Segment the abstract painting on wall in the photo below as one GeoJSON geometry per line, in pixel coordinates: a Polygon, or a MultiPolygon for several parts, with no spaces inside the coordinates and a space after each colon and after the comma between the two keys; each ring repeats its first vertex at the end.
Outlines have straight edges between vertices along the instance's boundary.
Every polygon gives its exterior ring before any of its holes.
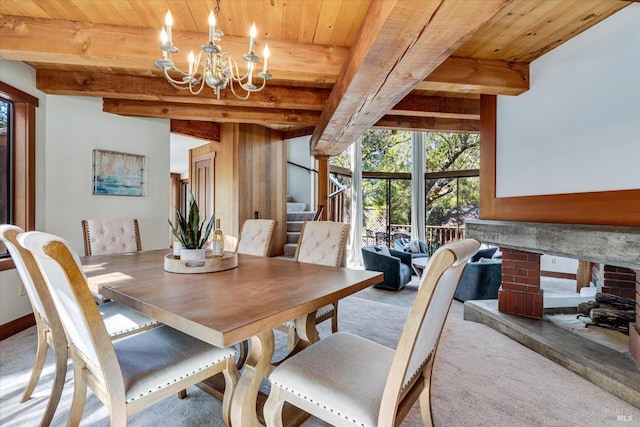
{"type": "Polygon", "coordinates": [[[100,195],[143,196],[143,179],[145,156],[95,149],[93,151],[93,195],[100,195]]]}

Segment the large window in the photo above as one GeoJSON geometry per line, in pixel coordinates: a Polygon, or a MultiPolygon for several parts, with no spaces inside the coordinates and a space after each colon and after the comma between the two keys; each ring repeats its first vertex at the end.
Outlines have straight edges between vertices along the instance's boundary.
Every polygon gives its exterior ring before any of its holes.
{"type": "MultiPolygon", "coordinates": [[[[13,179],[12,164],[12,132],[13,114],[12,103],[3,98],[0,98],[0,224],[9,223],[13,223],[12,198],[13,179]]],[[[8,256],[8,252],[4,244],[0,244],[0,257],[4,257],[8,256]]]]}
{"type": "MultiPolygon", "coordinates": [[[[427,241],[438,245],[463,236],[466,219],[479,217],[479,134],[425,132],[425,221],[427,241]]],[[[370,130],[363,135],[362,142],[363,230],[363,241],[364,245],[379,244],[392,245],[395,236],[411,232],[411,180],[412,162],[411,133],[406,131],[370,130]]],[[[349,157],[344,153],[331,159],[333,165],[350,170],[349,157]]]]}
{"type": "MultiPolygon", "coordinates": [[[[0,118],[1,122],[0,126],[7,135],[6,140],[0,139],[0,145],[4,144],[2,156],[0,160],[0,195],[2,199],[0,209],[2,223],[10,222],[26,230],[31,230],[35,228],[35,112],[38,105],[38,99],[0,81],[0,118]]],[[[9,257],[0,258],[0,271],[14,267],[13,263],[9,257]]],[[[1,248],[2,252],[6,254],[6,250],[1,248]]]]}

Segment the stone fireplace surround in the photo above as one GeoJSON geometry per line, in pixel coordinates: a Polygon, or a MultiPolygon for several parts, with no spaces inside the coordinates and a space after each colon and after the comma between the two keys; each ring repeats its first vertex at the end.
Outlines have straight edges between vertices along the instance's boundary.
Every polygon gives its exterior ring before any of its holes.
{"type": "Polygon", "coordinates": [[[498,306],[500,312],[541,319],[543,298],[540,286],[540,254],[552,255],[628,268],[636,272],[636,322],[631,324],[629,336],[630,353],[640,367],[640,227],[631,227],[505,221],[479,220],[467,220],[466,225],[466,237],[478,239],[483,243],[499,245],[503,253],[503,278],[499,295],[498,306]]]}

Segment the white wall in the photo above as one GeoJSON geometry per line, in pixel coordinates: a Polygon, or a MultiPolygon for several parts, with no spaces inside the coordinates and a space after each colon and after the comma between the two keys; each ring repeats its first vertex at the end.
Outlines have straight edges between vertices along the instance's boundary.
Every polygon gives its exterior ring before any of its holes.
{"type": "MultiPolygon", "coordinates": [[[[287,165],[287,194],[293,196],[293,201],[301,203],[306,203],[310,209],[314,209],[315,205],[314,194],[315,194],[314,187],[316,179],[315,174],[295,166],[287,165]]],[[[311,137],[307,136],[288,140],[287,144],[288,161],[304,166],[311,169],[316,169],[315,160],[310,154],[309,143],[311,137]]]]}
{"type": "Polygon", "coordinates": [[[547,271],[563,273],[576,274],[578,267],[578,260],[574,259],[543,254],[540,258],[540,270],[547,271]]]}
{"type": "Polygon", "coordinates": [[[531,90],[517,97],[498,96],[497,112],[497,174],[496,192],[499,197],[619,190],[640,188],[640,79],[640,4],[633,4],[534,61],[530,66],[531,90]]]}
{"type": "MultiPolygon", "coordinates": [[[[168,120],[124,117],[102,112],[102,99],[46,95],[35,89],[35,73],[31,68],[21,63],[0,60],[0,80],[40,99],[36,120],[36,228],[67,238],[79,254],[84,254],[81,220],[85,218],[134,217],[139,219],[143,249],[167,248],[169,241],[169,234],[167,222],[169,199],[169,142],[170,128],[168,120]],[[147,167],[146,175],[147,184],[145,197],[101,196],[92,196],[92,152],[94,148],[145,155],[147,167]]],[[[19,280],[14,270],[0,272],[0,325],[32,312],[26,297],[18,297],[19,280]]]]}
{"type": "Polygon", "coordinates": [[[102,112],[102,99],[51,95],[47,97],[46,173],[46,216],[45,229],[49,232],[65,237],[79,253],[84,253],[84,247],[81,220],[87,218],[104,218],[133,217],[138,218],[143,249],[165,248],[169,246],[169,234],[167,220],[169,209],[169,140],[170,128],[168,120],[126,117],[102,112]],[[146,181],[144,197],[92,195],[93,160],[93,149],[100,149],[130,153],[146,156],[146,170],[144,176],[146,181]]]}

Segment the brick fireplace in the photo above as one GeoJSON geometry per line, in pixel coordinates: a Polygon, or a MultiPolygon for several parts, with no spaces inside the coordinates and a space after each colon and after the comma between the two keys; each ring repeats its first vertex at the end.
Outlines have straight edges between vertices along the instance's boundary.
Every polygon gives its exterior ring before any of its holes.
{"type": "Polygon", "coordinates": [[[500,312],[541,319],[543,314],[543,292],[540,288],[540,254],[547,254],[604,264],[603,271],[594,271],[594,277],[599,277],[598,290],[631,299],[636,298],[636,322],[630,324],[629,333],[630,353],[640,367],[640,227],[599,226],[480,220],[468,220],[466,224],[466,237],[475,238],[484,243],[499,245],[503,254],[502,283],[498,297],[498,308],[500,312]]]}

